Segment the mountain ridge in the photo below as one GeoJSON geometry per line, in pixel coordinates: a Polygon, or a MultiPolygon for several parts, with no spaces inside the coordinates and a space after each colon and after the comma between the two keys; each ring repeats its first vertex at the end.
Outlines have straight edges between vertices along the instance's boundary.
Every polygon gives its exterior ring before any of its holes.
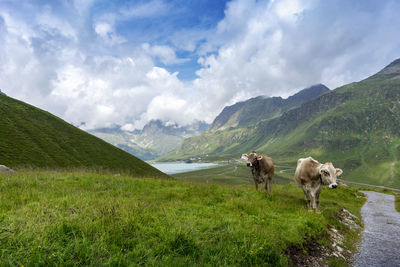
{"type": "Polygon", "coordinates": [[[152,120],[144,126],[142,130],[124,131],[117,125],[111,128],[104,128],[89,130],[88,132],[104,140],[109,143],[122,149],[133,155],[137,156],[143,160],[151,160],[163,155],[180,146],[185,138],[199,135],[203,132],[208,129],[209,125],[207,123],[200,121],[196,121],[189,125],[183,126],[176,124],[168,124],[159,120],[152,120]]]}
{"type": "Polygon", "coordinates": [[[269,119],[278,116],[282,113],[301,104],[306,100],[311,99],[329,91],[329,88],[321,84],[317,84],[299,91],[295,94],[285,99],[281,97],[266,97],[260,96],[249,99],[245,101],[242,101],[230,106],[225,107],[222,111],[214,120],[210,127],[212,130],[223,128],[243,126],[253,122],[258,119],[269,119]]]}

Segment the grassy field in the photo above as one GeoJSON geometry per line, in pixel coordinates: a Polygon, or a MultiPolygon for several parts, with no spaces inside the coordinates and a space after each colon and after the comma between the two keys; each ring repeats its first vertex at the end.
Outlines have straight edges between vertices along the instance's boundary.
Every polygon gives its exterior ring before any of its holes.
{"type": "Polygon", "coordinates": [[[285,251],[291,247],[300,247],[310,239],[327,245],[328,225],[339,229],[348,237],[347,248],[353,249],[356,234],[337,221],[336,215],[340,209],[346,208],[358,216],[364,198],[357,197],[356,189],[342,188],[335,190],[324,189],[321,194],[321,214],[307,211],[303,192],[295,185],[274,185],[272,196],[254,190],[253,186],[247,185],[240,186],[193,183],[169,179],[137,178],[127,176],[103,175],[85,172],[37,172],[22,172],[12,175],[0,175],[0,262],[5,265],[21,266],[88,265],[96,266],[113,265],[202,266],[245,266],[254,265],[285,266],[290,264],[285,251]]]}
{"type": "MultiPolygon", "coordinates": [[[[173,177],[182,180],[194,182],[207,183],[213,183],[231,185],[252,185],[254,184],[250,168],[246,166],[244,162],[234,163],[226,164],[222,166],[213,168],[200,170],[178,174],[174,174],[173,177]]],[[[293,176],[295,169],[288,166],[275,166],[275,172],[273,180],[274,184],[285,184],[290,182],[293,180],[293,176]]]]}

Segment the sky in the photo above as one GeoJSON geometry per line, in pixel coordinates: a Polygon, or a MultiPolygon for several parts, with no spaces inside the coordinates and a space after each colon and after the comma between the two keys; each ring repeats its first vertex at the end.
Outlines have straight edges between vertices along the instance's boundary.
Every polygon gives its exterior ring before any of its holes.
{"type": "Polygon", "coordinates": [[[257,0],[144,0],[122,1],[90,0],[0,0],[0,89],[8,95],[48,111],[86,130],[120,125],[123,130],[141,129],[148,121],[156,119],[185,126],[199,119],[211,123],[224,107],[259,95],[287,97],[313,84],[322,83],[332,89],[348,83],[361,80],[375,73],[400,56],[400,1],[396,0],[257,0]]]}

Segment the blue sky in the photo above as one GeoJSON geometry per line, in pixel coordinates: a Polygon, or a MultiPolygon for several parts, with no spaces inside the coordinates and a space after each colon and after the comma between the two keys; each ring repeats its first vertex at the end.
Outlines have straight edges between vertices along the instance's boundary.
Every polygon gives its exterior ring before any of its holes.
{"type": "Polygon", "coordinates": [[[188,124],[196,120],[211,122],[224,106],[259,95],[287,97],[301,89],[317,83],[323,83],[332,89],[347,83],[360,80],[373,74],[400,56],[400,1],[394,0],[331,0],[234,0],[230,1],[208,0],[156,0],[138,1],[74,0],[65,1],[0,0],[0,88],[7,94],[49,111],[76,125],[86,122],[86,129],[111,126],[117,124],[128,130],[139,128],[152,119],[188,124]]]}

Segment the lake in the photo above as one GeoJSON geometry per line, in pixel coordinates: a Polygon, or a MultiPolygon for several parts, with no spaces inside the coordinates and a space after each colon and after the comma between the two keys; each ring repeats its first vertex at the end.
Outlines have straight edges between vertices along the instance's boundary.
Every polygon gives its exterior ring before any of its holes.
{"type": "Polygon", "coordinates": [[[167,174],[174,174],[186,172],[203,169],[206,169],[220,166],[219,164],[211,163],[194,163],[174,162],[167,162],[163,163],[152,163],[151,165],[154,167],[167,174]]]}

